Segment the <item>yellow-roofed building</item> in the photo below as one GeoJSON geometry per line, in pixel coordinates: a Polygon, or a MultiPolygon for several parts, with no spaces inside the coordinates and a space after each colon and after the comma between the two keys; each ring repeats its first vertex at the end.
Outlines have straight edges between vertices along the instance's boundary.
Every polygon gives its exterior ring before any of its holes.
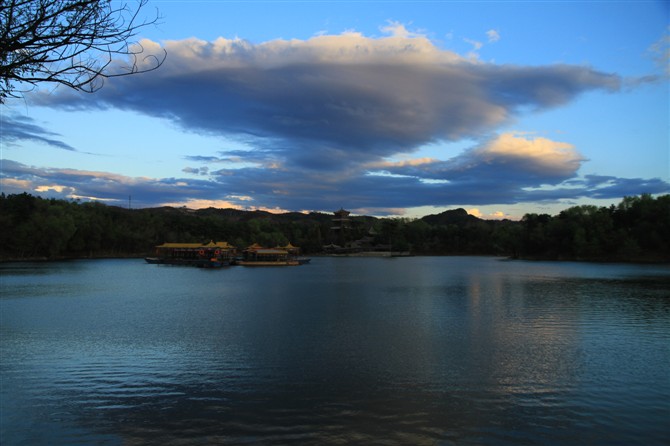
{"type": "Polygon", "coordinates": [[[225,241],[219,242],[210,241],[209,243],[166,243],[156,246],[156,257],[149,257],[145,259],[149,263],[164,264],[187,265],[206,267],[216,267],[230,265],[233,260],[237,252],[236,247],[225,241]]]}

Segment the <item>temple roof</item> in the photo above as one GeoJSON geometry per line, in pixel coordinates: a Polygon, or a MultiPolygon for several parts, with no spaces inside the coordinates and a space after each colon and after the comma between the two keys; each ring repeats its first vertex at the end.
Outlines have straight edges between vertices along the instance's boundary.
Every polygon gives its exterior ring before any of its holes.
{"type": "Polygon", "coordinates": [[[340,208],[340,210],[334,212],[335,215],[339,215],[348,216],[350,213],[350,211],[345,210],[342,208],[340,208]]]}
{"type": "Polygon", "coordinates": [[[284,249],[288,250],[293,249],[297,249],[299,248],[293,245],[289,242],[286,246],[278,246],[275,248],[280,249],[284,249]]]}

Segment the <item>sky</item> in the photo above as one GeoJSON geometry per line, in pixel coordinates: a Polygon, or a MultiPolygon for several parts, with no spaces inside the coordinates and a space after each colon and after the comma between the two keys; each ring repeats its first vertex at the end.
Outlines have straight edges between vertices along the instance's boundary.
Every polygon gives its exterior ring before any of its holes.
{"type": "Polygon", "coordinates": [[[231,208],[277,212],[350,210],[353,214],[415,218],[461,207],[477,217],[520,219],[525,213],[555,213],[583,203],[604,206],[619,203],[624,196],[670,193],[670,93],[669,89],[670,3],[663,1],[311,1],[150,0],[141,12],[147,16],[160,15],[159,25],[143,28],[137,38],[148,55],[168,51],[162,67],[144,74],[107,79],[103,88],[91,95],[48,85],[0,105],[1,190],[5,194],[26,192],[45,197],[92,200],[133,208],[162,206],[231,208]]]}

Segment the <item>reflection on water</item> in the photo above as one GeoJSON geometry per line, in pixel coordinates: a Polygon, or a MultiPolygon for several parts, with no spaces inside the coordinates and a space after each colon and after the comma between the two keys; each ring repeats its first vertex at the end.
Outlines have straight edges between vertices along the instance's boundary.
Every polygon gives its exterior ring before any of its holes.
{"type": "Polygon", "coordinates": [[[0,442],[4,444],[364,444],[667,444],[670,434],[666,422],[670,413],[670,271],[666,266],[590,265],[572,263],[508,262],[485,258],[413,258],[390,259],[318,258],[299,268],[235,268],[212,270],[146,265],[136,259],[2,265],[0,309],[0,442]]]}

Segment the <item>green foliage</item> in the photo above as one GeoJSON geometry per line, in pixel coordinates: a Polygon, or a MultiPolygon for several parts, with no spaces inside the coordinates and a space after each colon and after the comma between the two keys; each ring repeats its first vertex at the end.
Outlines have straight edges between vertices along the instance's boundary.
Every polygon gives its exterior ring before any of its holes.
{"type": "Polygon", "coordinates": [[[617,207],[576,206],[565,210],[555,217],[545,215],[527,214],[521,222],[525,225],[519,248],[520,256],[538,258],[613,261],[670,261],[670,194],[655,198],[646,194],[638,197],[625,197],[617,207]]]}
{"type": "MultiPolygon", "coordinates": [[[[152,253],[155,246],[167,242],[190,242],[227,241],[241,249],[254,243],[272,247],[289,243],[302,248],[304,253],[319,253],[324,245],[337,242],[338,235],[331,231],[332,215],[319,213],[303,214],[296,213],[274,214],[259,211],[249,212],[230,209],[204,209],[195,211],[186,209],[160,208],[131,210],[92,202],[81,203],[74,201],[44,199],[24,193],[13,195],[0,194],[0,259],[19,259],[124,256],[140,256],[152,253]]],[[[460,209],[413,220],[401,218],[352,217],[345,237],[351,241],[373,235],[374,243],[391,247],[395,251],[410,251],[416,254],[463,255],[499,255],[526,258],[591,260],[606,261],[670,261],[670,195],[658,196],[642,195],[638,197],[625,197],[619,205],[610,207],[578,206],[567,209],[552,217],[546,214],[526,214],[521,221],[488,221],[475,218],[460,209]]]]}

